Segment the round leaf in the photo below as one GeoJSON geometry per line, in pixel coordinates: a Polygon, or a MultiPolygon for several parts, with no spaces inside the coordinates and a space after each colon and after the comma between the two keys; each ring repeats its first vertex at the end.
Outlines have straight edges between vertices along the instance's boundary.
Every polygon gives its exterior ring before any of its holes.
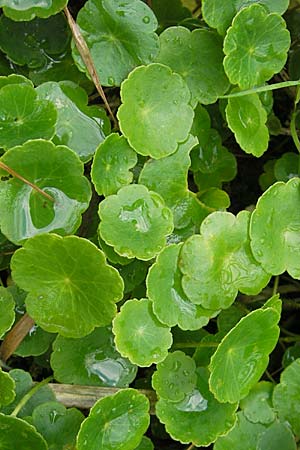
{"type": "Polygon", "coordinates": [[[137,368],[124,358],[116,351],[111,330],[107,328],[98,328],[90,334],[80,339],[71,339],[58,336],[53,345],[53,352],[51,355],[51,366],[54,371],[54,375],[55,379],[62,383],[85,385],[120,387],[127,387],[135,379],[137,368]]]}
{"type": "Polygon", "coordinates": [[[11,294],[8,290],[1,286],[0,287],[0,338],[10,329],[14,322],[15,318],[15,314],[14,310],[15,304],[14,300],[11,294]]]}
{"type": "Polygon", "coordinates": [[[51,333],[48,333],[35,324],[30,330],[26,336],[14,352],[14,354],[20,356],[24,357],[33,356],[38,356],[44,354],[48,349],[50,345],[55,338],[55,335],[51,333]]]}
{"type": "Polygon", "coordinates": [[[133,389],[125,389],[112,396],[107,397],[97,401],[90,411],[88,418],[83,422],[77,438],[77,450],[130,450],[135,449],[140,442],[144,433],[147,429],[150,421],[149,412],[149,400],[142,394],[133,389]]]}
{"type": "MultiPolygon", "coordinates": [[[[106,86],[119,85],[134,68],[142,64],[149,64],[155,57],[158,51],[158,38],[155,32],[157,25],[157,20],[151,9],[141,0],[133,0],[125,2],[122,0],[88,0],[80,10],[77,19],[77,23],[88,46],[98,74],[102,84],[106,86]]],[[[76,48],[73,46],[73,54],[75,61],[81,70],[86,71],[86,67],[84,66],[76,48]]]]}
{"type": "Polygon", "coordinates": [[[117,271],[106,263],[104,254],[93,244],[88,240],[74,236],[62,238],[56,235],[44,234],[30,239],[25,243],[24,248],[17,250],[13,256],[11,264],[13,278],[17,285],[29,292],[26,301],[27,312],[41,327],[50,332],[58,332],[64,336],[78,338],[89,334],[95,327],[109,324],[116,313],[115,302],[122,298],[123,282],[117,271]]]}
{"type": "MultiPolygon", "coordinates": [[[[13,378],[7,373],[2,371],[1,367],[0,369],[0,407],[5,406],[11,403],[14,399],[16,394],[15,393],[15,383],[13,378]]],[[[1,436],[0,438],[0,445],[1,443],[1,436]]],[[[0,428],[1,430],[1,425],[0,428]]]]}
{"type": "Polygon", "coordinates": [[[34,427],[23,420],[16,417],[6,416],[0,413],[0,448],[4,450],[16,449],[21,450],[47,450],[48,448],[47,444],[43,437],[38,433],[34,427]]]}
{"type": "Polygon", "coordinates": [[[122,104],[117,112],[121,131],[128,140],[130,145],[135,149],[137,153],[157,159],[167,156],[175,152],[179,143],[185,141],[191,128],[194,115],[193,108],[189,105],[191,94],[185,82],[179,74],[172,73],[171,69],[161,64],[151,64],[147,66],[139,67],[131,72],[127,79],[121,84],[121,96],[122,104]]]}
{"type": "Polygon", "coordinates": [[[290,46],[290,36],[284,20],[276,13],[269,14],[263,5],[258,4],[254,4],[240,10],[233,20],[232,25],[228,30],[224,42],[224,52],[226,56],[224,60],[224,65],[225,71],[229,79],[232,84],[238,84],[241,89],[247,89],[263,83],[268,80],[282,69],[287,59],[287,53],[290,46]]]}
{"type": "Polygon", "coordinates": [[[30,21],[36,17],[47,18],[47,17],[55,15],[65,7],[67,3],[67,0],[0,0],[0,6],[3,6],[3,10],[5,15],[9,17],[15,21],[30,21]]]}
{"type": "Polygon", "coordinates": [[[278,275],[287,270],[290,275],[294,278],[300,279],[299,241],[300,221],[298,212],[300,205],[300,178],[293,178],[288,183],[278,182],[272,185],[259,199],[251,218],[250,227],[251,249],[256,260],[259,261],[265,270],[274,275],[278,275]]]}
{"type": "Polygon", "coordinates": [[[219,96],[223,96],[230,86],[222,64],[224,56],[222,49],[222,39],[214,32],[205,29],[190,31],[186,28],[178,26],[179,27],[168,27],[160,36],[160,51],[156,60],[160,63],[167,65],[175,72],[179,73],[186,82],[192,94],[193,102],[205,104],[215,103],[219,96]]]}
{"type": "Polygon", "coordinates": [[[248,395],[240,402],[240,408],[242,409],[245,416],[250,422],[267,424],[272,423],[275,419],[275,412],[272,406],[272,396],[274,385],[269,382],[263,381],[255,385],[248,395]]]}
{"type": "Polygon", "coordinates": [[[251,295],[257,295],[268,282],[270,277],[254,259],[251,252],[248,234],[248,227],[250,216],[249,211],[242,211],[236,217],[230,213],[224,212],[215,212],[211,214],[202,222],[200,230],[201,234],[192,236],[183,245],[179,261],[179,266],[182,273],[182,286],[185,293],[192,302],[208,309],[225,309],[231,305],[239,291],[251,295]]]}
{"type": "Polygon", "coordinates": [[[143,437],[140,443],[136,449],[134,450],[154,450],[154,447],[151,441],[148,437],[143,436],[143,437]]]}
{"type": "Polygon", "coordinates": [[[152,310],[151,303],[148,299],[135,300],[127,300],[113,321],[113,332],[115,335],[115,341],[116,347],[122,356],[126,357],[133,363],[143,367],[149,366],[153,363],[157,363],[164,360],[172,343],[172,335],[169,328],[158,321],[152,310]]]}
{"type": "Polygon", "coordinates": [[[47,192],[54,199],[53,203],[30,186],[16,178],[7,178],[7,172],[1,170],[0,176],[5,179],[0,184],[0,196],[1,230],[8,239],[18,245],[24,242],[28,238],[37,234],[54,231],[60,234],[73,234],[78,228],[81,221],[81,214],[87,209],[91,195],[91,189],[88,181],[83,175],[83,165],[73,151],[63,146],[55,146],[51,142],[40,140],[26,142],[23,146],[12,148],[2,156],[1,161],[17,172],[17,173],[47,192]]]}
{"type": "Polygon", "coordinates": [[[271,307],[264,309],[257,309],[241,319],[238,323],[223,339],[211,359],[210,366],[210,389],[219,401],[234,403],[245,397],[260,378],[268,365],[269,359],[269,355],[276,345],[279,335],[279,328],[277,324],[280,317],[277,310],[271,307]]]}
{"type": "Polygon", "coordinates": [[[101,220],[99,230],[101,238],[109,245],[113,246],[115,251],[122,256],[129,258],[135,257],[144,260],[148,260],[154,257],[163,248],[166,243],[166,236],[172,232],[173,228],[173,224],[172,213],[165,205],[162,198],[154,192],[150,191],[145,187],[141,185],[131,185],[121,188],[116,195],[110,196],[100,203],[99,210],[99,215],[101,220]]]}
{"type": "Polygon", "coordinates": [[[124,137],[112,132],[97,149],[94,157],[91,174],[92,181],[98,194],[106,196],[114,194],[122,187],[131,183],[133,178],[133,174],[130,170],[137,164],[137,156],[134,150],[129,145],[124,137]]]}
{"type": "Polygon", "coordinates": [[[287,424],[276,421],[277,422],[272,423],[268,429],[263,433],[259,437],[257,446],[257,450],[282,450],[283,448],[286,450],[297,450],[296,440],[290,428],[287,424]]]}
{"type": "Polygon", "coordinates": [[[290,179],[294,177],[299,177],[299,169],[298,171],[299,163],[299,155],[295,153],[290,152],[286,152],[282,157],[275,161],[274,168],[274,174],[277,180],[286,182],[290,179]]]}

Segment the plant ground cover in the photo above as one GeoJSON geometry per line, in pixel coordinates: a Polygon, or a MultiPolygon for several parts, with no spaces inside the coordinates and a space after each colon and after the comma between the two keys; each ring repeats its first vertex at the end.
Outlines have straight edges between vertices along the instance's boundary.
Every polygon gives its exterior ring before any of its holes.
{"type": "Polygon", "coordinates": [[[300,79],[300,2],[296,0],[81,0],[0,0],[0,431],[1,450],[132,450],[209,448],[215,450],[298,450],[300,434],[300,158],[299,121],[300,79]]]}

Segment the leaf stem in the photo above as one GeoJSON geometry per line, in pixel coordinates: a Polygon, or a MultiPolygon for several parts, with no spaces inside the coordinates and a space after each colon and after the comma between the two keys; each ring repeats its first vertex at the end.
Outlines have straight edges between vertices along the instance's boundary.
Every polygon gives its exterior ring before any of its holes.
{"type": "Polygon", "coordinates": [[[194,444],[192,444],[185,450],[191,450],[195,448],[194,444]]]}
{"type": "Polygon", "coordinates": [[[288,337],[284,337],[280,338],[280,341],[283,342],[287,343],[300,342],[300,336],[286,336],[288,337]]]}
{"type": "Polygon", "coordinates": [[[18,347],[35,323],[33,319],[26,313],[13,327],[6,335],[0,347],[0,357],[4,363],[5,363],[18,347]]]}
{"type": "Polygon", "coordinates": [[[278,290],[279,280],[279,276],[277,275],[276,277],[275,275],[274,282],[272,295],[274,296],[277,292],[278,290]]]}
{"type": "Polygon", "coordinates": [[[0,167],[11,175],[20,180],[31,187],[36,191],[42,195],[49,200],[53,202],[54,202],[54,198],[41,189],[36,185],[32,183],[28,180],[26,179],[11,168],[1,161],[0,162],[0,167]]]}
{"type": "Polygon", "coordinates": [[[267,85],[262,86],[249,89],[218,97],[224,99],[243,96],[255,93],[270,91],[287,87],[299,86],[300,84],[300,80],[297,80],[293,81],[288,81],[267,85]]]}
{"type": "Polygon", "coordinates": [[[35,385],[30,391],[25,394],[10,415],[11,416],[16,417],[20,411],[24,406],[37,391],[42,387],[50,382],[53,378],[53,376],[51,375],[45,379],[35,385]]]}
{"type": "Polygon", "coordinates": [[[194,342],[186,343],[188,342],[184,342],[182,343],[177,343],[172,346],[175,348],[196,348],[201,347],[205,348],[216,347],[219,345],[219,342],[194,342]]]}
{"type": "MultiPolygon", "coordinates": [[[[291,135],[295,145],[299,153],[300,153],[300,143],[297,131],[296,124],[297,109],[297,105],[300,99],[300,88],[298,85],[296,89],[296,94],[294,102],[294,106],[293,111],[291,116],[290,127],[291,135]]],[[[298,171],[298,175],[300,172],[300,160],[299,158],[298,171]]]]}

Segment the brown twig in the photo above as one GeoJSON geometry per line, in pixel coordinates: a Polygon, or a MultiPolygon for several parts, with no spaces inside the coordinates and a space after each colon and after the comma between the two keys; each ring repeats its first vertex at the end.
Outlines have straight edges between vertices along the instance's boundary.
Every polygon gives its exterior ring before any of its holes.
{"type": "Polygon", "coordinates": [[[75,44],[86,67],[97,90],[102,99],[113,122],[115,127],[117,127],[117,122],[114,116],[106,97],[100,82],[97,72],[88,47],[85,40],[82,35],[78,26],[74,20],[67,7],[65,7],[64,10],[75,44]]]}
{"type": "Polygon", "coordinates": [[[20,180],[31,187],[36,191],[42,195],[49,200],[53,202],[54,202],[54,200],[52,196],[51,196],[41,189],[36,185],[32,183],[28,180],[26,179],[11,168],[4,163],[0,161],[0,167],[11,175],[20,180]]]}
{"type": "Polygon", "coordinates": [[[26,313],[13,327],[5,337],[0,347],[0,359],[5,363],[18,347],[35,323],[33,319],[26,313]]]}

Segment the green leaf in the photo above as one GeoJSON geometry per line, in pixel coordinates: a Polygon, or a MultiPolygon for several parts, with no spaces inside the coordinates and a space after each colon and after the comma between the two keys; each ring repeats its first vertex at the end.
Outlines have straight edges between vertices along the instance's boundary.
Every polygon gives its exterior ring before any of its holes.
{"type": "Polygon", "coordinates": [[[136,449],[134,450],[154,450],[154,447],[151,441],[148,437],[143,436],[143,437],[140,443],[136,449]]]}
{"type": "Polygon", "coordinates": [[[15,304],[14,300],[11,294],[8,290],[1,286],[0,287],[0,338],[10,329],[14,322],[15,318],[15,314],[14,310],[15,304]]]}
{"type": "Polygon", "coordinates": [[[7,178],[7,173],[2,169],[0,175],[3,180],[0,184],[0,196],[1,230],[8,239],[18,245],[22,243],[28,238],[37,234],[54,231],[60,234],[72,234],[77,230],[81,222],[81,214],[87,209],[91,196],[91,189],[88,181],[83,175],[84,168],[78,157],[69,148],[62,146],[56,146],[50,142],[42,140],[27,141],[23,146],[16,147],[8,151],[2,156],[1,161],[17,172],[17,173],[47,192],[55,201],[48,200],[30,186],[16,178],[7,178]]]}
{"type": "Polygon", "coordinates": [[[240,10],[233,20],[232,25],[228,30],[224,42],[224,52],[226,56],[224,60],[224,65],[225,71],[229,79],[232,84],[238,84],[241,89],[248,89],[256,85],[259,85],[270,79],[274,74],[279,72],[283,67],[287,58],[287,54],[290,44],[290,36],[284,20],[276,13],[269,14],[265,8],[259,4],[253,4],[240,10]]]}
{"type": "Polygon", "coordinates": [[[165,205],[162,198],[154,192],[150,191],[145,187],[141,185],[131,185],[121,188],[116,195],[110,196],[100,203],[99,210],[99,215],[101,220],[99,230],[101,238],[109,245],[113,246],[115,251],[122,256],[129,258],[135,257],[144,260],[148,260],[154,257],[163,248],[166,243],[166,236],[172,232],[173,228],[173,224],[172,213],[165,205]]]}
{"type": "MultiPolygon", "coordinates": [[[[66,20],[63,14],[59,14],[46,19],[37,19],[26,22],[16,22],[2,15],[0,19],[0,47],[3,52],[7,54],[8,58],[13,62],[21,66],[26,65],[31,69],[40,68],[46,66],[51,62],[52,58],[63,53],[68,48],[70,39],[70,31],[66,20]]],[[[20,4],[25,2],[20,0],[20,4]]]]}
{"type": "Polygon", "coordinates": [[[263,167],[264,171],[260,176],[259,179],[259,184],[262,190],[264,191],[274,183],[276,182],[276,180],[274,172],[274,168],[276,161],[276,160],[272,159],[274,160],[269,160],[265,163],[263,167]]]}
{"type": "Polygon", "coordinates": [[[165,424],[166,429],[172,438],[186,444],[191,442],[197,446],[207,446],[216,440],[217,437],[228,432],[235,422],[235,411],[237,408],[237,404],[233,405],[229,404],[222,404],[217,401],[209,390],[207,381],[208,377],[208,372],[204,369],[197,369],[198,380],[197,381],[197,388],[199,396],[199,400],[202,405],[202,410],[194,411],[182,411],[177,408],[175,403],[160,398],[156,405],[156,414],[160,421],[165,424]]]}
{"type": "Polygon", "coordinates": [[[6,149],[22,144],[30,139],[39,139],[37,138],[51,139],[54,134],[57,115],[55,107],[48,101],[37,98],[37,94],[33,87],[25,84],[10,84],[0,88],[0,108],[1,112],[0,121],[0,146],[6,149]]]}
{"type": "Polygon", "coordinates": [[[203,192],[198,194],[198,199],[208,207],[217,210],[224,210],[230,206],[230,198],[228,194],[224,191],[220,189],[213,187],[210,188],[203,192]]]}
{"type": "Polygon", "coordinates": [[[229,307],[228,309],[224,310],[221,311],[217,318],[218,331],[224,333],[224,335],[228,332],[238,323],[240,319],[246,315],[248,311],[247,310],[244,306],[238,303],[234,304],[229,307]]]}
{"type": "Polygon", "coordinates": [[[104,254],[93,244],[88,240],[74,236],[62,237],[52,234],[43,234],[30,239],[25,243],[24,248],[18,249],[13,256],[11,265],[13,279],[21,288],[29,292],[26,301],[27,312],[45,330],[51,332],[57,332],[66,337],[80,338],[88,334],[96,327],[109,324],[116,312],[115,302],[119,301],[122,297],[123,289],[123,282],[117,271],[106,263],[104,254]]]}
{"type": "Polygon", "coordinates": [[[79,430],[81,422],[84,420],[84,415],[78,410],[74,408],[66,409],[61,403],[55,402],[46,402],[36,407],[33,412],[31,419],[31,423],[47,442],[49,450],[64,450],[67,448],[75,448],[76,436],[79,430]]]}
{"type": "Polygon", "coordinates": [[[189,104],[191,96],[190,92],[185,82],[180,75],[173,73],[169,67],[157,63],[139,67],[132,71],[128,77],[121,85],[121,96],[122,104],[117,112],[121,131],[128,140],[129,144],[135,149],[137,153],[157,159],[167,156],[175,152],[179,143],[185,141],[191,128],[194,115],[193,109],[189,104]],[[158,132],[161,128],[163,132],[158,132]]]}
{"type": "Polygon", "coordinates": [[[263,433],[259,437],[257,446],[257,450],[282,450],[283,448],[286,450],[297,450],[296,440],[290,428],[287,424],[276,421],[277,422],[272,423],[268,429],[263,433]]]}
{"type": "Polygon", "coordinates": [[[27,78],[24,76],[16,74],[10,74],[12,75],[4,76],[0,76],[0,89],[4,87],[5,86],[13,84],[13,85],[18,84],[26,85],[30,87],[34,87],[32,82],[27,78]]]}
{"type": "Polygon", "coordinates": [[[294,278],[300,279],[299,242],[300,220],[298,212],[300,204],[300,178],[293,178],[288,183],[278,182],[271,186],[259,199],[251,218],[250,227],[251,249],[256,260],[259,261],[265,270],[274,275],[278,275],[282,273],[286,270],[294,278]]]}
{"type": "Polygon", "coordinates": [[[275,162],[274,167],[274,175],[278,181],[288,182],[291,178],[295,177],[299,177],[299,172],[300,164],[299,155],[295,153],[290,152],[286,152],[275,162]]]}
{"type": "Polygon", "coordinates": [[[152,0],[152,8],[156,16],[160,26],[160,28],[164,28],[169,26],[176,25],[185,19],[193,17],[187,7],[183,7],[181,0],[152,0]]]}
{"type": "Polygon", "coordinates": [[[276,416],[272,406],[272,396],[274,385],[270,382],[265,381],[261,381],[254,386],[249,393],[240,403],[240,408],[242,409],[245,416],[250,422],[255,423],[269,424],[273,422],[276,416]]]}
{"type": "Polygon", "coordinates": [[[64,81],[59,83],[51,82],[45,83],[38,87],[37,91],[39,98],[48,100],[53,103],[57,110],[57,121],[53,140],[56,144],[65,145],[74,150],[83,162],[89,161],[94,154],[100,142],[104,141],[105,135],[105,128],[107,128],[107,119],[104,110],[98,109],[98,111],[93,107],[86,106],[88,102],[88,97],[85,91],[77,85],[69,81],[64,81]]]}
{"type": "Polygon", "coordinates": [[[198,305],[193,304],[186,296],[183,291],[181,285],[181,274],[178,268],[178,259],[182,244],[172,244],[163,249],[150,269],[146,280],[147,286],[147,294],[152,303],[153,311],[157,318],[163,323],[171,327],[177,325],[184,330],[196,330],[208,324],[210,318],[215,316],[218,312],[213,310],[205,309],[198,305]]]}
{"type": "Polygon", "coordinates": [[[236,217],[229,212],[215,212],[209,215],[202,223],[200,229],[201,234],[190,237],[183,245],[179,260],[179,266],[182,273],[182,287],[189,300],[207,309],[225,309],[231,305],[239,291],[249,295],[257,295],[267,284],[270,277],[253,258],[250,248],[248,233],[248,226],[251,214],[247,211],[241,211],[236,217]]]}
{"type": "Polygon", "coordinates": [[[287,367],[285,368],[281,375],[279,384],[275,386],[273,393],[273,405],[281,421],[287,421],[291,426],[293,431],[296,435],[300,435],[300,401],[299,403],[300,395],[299,375],[300,367],[300,359],[297,359],[287,367]]]}
{"type": "Polygon", "coordinates": [[[40,17],[44,19],[56,14],[64,8],[67,4],[67,0],[4,0],[0,0],[0,6],[3,6],[3,11],[5,15],[9,17],[15,21],[30,21],[36,17],[40,17]]]}
{"type": "Polygon", "coordinates": [[[106,138],[104,142],[99,145],[94,156],[91,174],[92,181],[98,194],[106,196],[114,194],[122,187],[131,183],[133,179],[133,174],[130,170],[137,164],[137,156],[135,152],[129,145],[124,137],[120,136],[116,133],[112,133],[106,138]]]}
{"type": "MultiPolygon", "coordinates": [[[[0,407],[8,405],[13,402],[14,399],[16,394],[15,393],[15,383],[13,378],[7,373],[2,371],[1,366],[0,368],[0,407]]],[[[1,443],[1,436],[0,438],[0,445],[1,443]]],[[[0,428],[1,430],[1,425],[0,428]]]]}
{"type": "Polygon", "coordinates": [[[16,417],[6,416],[0,413],[0,447],[4,450],[8,449],[29,450],[47,450],[48,448],[47,444],[43,437],[38,433],[34,427],[23,420],[16,417]]]}
{"type": "Polygon", "coordinates": [[[115,341],[116,347],[122,356],[126,357],[134,364],[144,367],[148,367],[153,363],[157,363],[164,360],[172,343],[172,335],[169,328],[158,321],[152,310],[151,303],[148,299],[137,300],[127,300],[113,321],[113,332],[115,336],[115,341]]]}
{"type": "Polygon", "coordinates": [[[224,95],[230,86],[222,64],[224,56],[222,49],[222,39],[214,32],[205,29],[190,31],[186,28],[180,26],[167,28],[160,36],[160,51],[156,59],[157,62],[167,65],[175,72],[179,73],[186,82],[192,94],[192,99],[195,104],[199,102],[203,104],[215,103],[219,96],[224,95]]]}
{"type": "Polygon", "coordinates": [[[146,277],[149,266],[147,262],[142,261],[138,260],[134,260],[128,264],[121,267],[118,270],[124,281],[124,293],[128,293],[133,291],[137,287],[141,285],[144,281],[146,277]]]}
{"type": "MultiPolygon", "coordinates": [[[[158,50],[158,38],[155,32],[157,25],[157,21],[155,16],[150,8],[146,4],[139,0],[132,0],[126,3],[122,0],[88,0],[80,10],[77,19],[77,23],[88,46],[98,74],[102,84],[105,86],[119,85],[135,67],[144,64],[148,64],[156,57],[158,50]]],[[[76,63],[82,71],[86,71],[78,52],[73,46],[73,55],[76,63]]]]}
{"type": "Polygon", "coordinates": [[[115,264],[125,266],[131,263],[131,262],[135,260],[132,258],[128,258],[121,256],[117,253],[115,252],[113,247],[105,243],[105,241],[98,236],[98,239],[100,247],[105,254],[107,259],[112,263],[115,264]]]}
{"type": "Polygon", "coordinates": [[[289,0],[228,0],[225,2],[222,0],[202,0],[202,10],[203,18],[210,27],[217,29],[220,34],[225,34],[226,30],[230,25],[233,18],[240,9],[253,3],[261,3],[269,12],[274,13],[283,14],[289,6],[289,0]]]}
{"type": "Polygon", "coordinates": [[[58,336],[53,345],[53,352],[51,355],[51,366],[54,372],[55,379],[62,383],[97,386],[123,387],[127,387],[135,378],[137,370],[136,366],[132,365],[128,359],[122,357],[117,351],[114,344],[114,336],[109,328],[97,328],[91,334],[80,339],[71,339],[58,336]]]}
{"type": "Polygon", "coordinates": [[[187,394],[191,393],[195,387],[197,379],[196,369],[196,365],[193,359],[181,351],[176,351],[172,353],[169,353],[163,362],[157,364],[157,368],[152,377],[152,385],[159,397],[172,402],[178,402],[183,400],[187,394]]]}
{"type": "Polygon", "coordinates": [[[41,328],[35,324],[30,330],[29,332],[14,352],[14,354],[20,356],[24,357],[33,356],[38,356],[45,353],[48,349],[50,345],[55,338],[55,335],[51,333],[48,333],[41,328]]]}
{"type": "Polygon", "coordinates": [[[211,391],[219,401],[233,403],[245,397],[260,378],[268,365],[269,359],[269,355],[275,347],[279,336],[279,328],[277,324],[280,318],[278,311],[269,307],[265,309],[260,309],[253,311],[241,319],[238,323],[223,339],[212,357],[209,368],[211,373],[209,382],[211,391]]]}
{"type": "Polygon", "coordinates": [[[253,154],[254,156],[259,157],[267,150],[269,142],[269,132],[266,125],[267,119],[267,113],[261,102],[258,94],[253,94],[240,97],[235,97],[228,99],[228,104],[226,108],[226,116],[229,128],[232,130],[238,143],[243,150],[247,153],[253,154]]]}
{"type": "Polygon", "coordinates": [[[133,389],[125,389],[112,396],[107,397],[97,401],[90,411],[88,418],[83,422],[77,438],[77,450],[133,450],[140,442],[144,433],[147,429],[150,421],[149,412],[149,400],[142,394],[133,389]]]}

